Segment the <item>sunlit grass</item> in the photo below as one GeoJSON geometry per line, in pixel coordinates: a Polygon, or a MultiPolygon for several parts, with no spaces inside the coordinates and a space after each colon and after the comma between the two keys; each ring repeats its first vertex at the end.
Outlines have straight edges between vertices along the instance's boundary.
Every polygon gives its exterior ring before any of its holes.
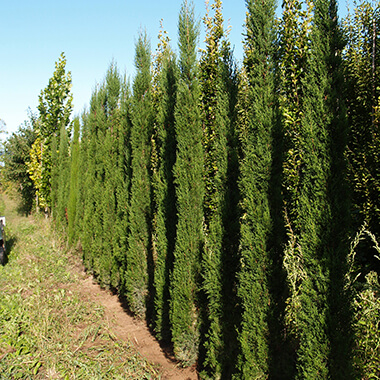
{"type": "Polygon", "coordinates": [[[15,214],[13,201],[7,200],[5,212],[7,216],[7,240],[11,242],[7,265],[0,267],[0,379],[159,379],[158,371],[139,354],[130,343],[118,340],[103,317],[104,311],[102,307],[83,298],[77,288],[81,276],[69,268],[74,265],[72,257],[64,250],[65,244],[52,230],[48,221],[43,218],[24,218],[15,214]]]}

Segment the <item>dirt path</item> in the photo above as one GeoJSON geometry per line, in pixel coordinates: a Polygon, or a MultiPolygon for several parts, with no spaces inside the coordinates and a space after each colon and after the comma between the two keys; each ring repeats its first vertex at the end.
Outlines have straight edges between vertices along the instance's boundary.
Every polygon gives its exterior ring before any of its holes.
{"type": "MultiPolygon", "coordinates": [[[[159,366],[162,380],[194,380],[198,379],[196,368],[183,368],[179,367],[177,362],[168,353],[163,350],[158,342],[150,332],[145,322],[135,319],[125,310],[118,297],[111,292],[103,289],[96,283],[92,276],[85,272],[83,264],[79,257],[71,253],[67,253],[68,257],[68,268],[78,280],[68,286],[81,295],[84,299],[99,305],[103,306],[105,322],[118,339],[132,343],[141,355],[151,363],[159,366]]],[[[7,220],[10,225],[15,225],[26,219],[15,211],[17,206],[15,201],[5,196],[7,207],[7,220]]]]}
{"type": "Polygon", "coordinates": [[[74,258],[75,263],[72,270],[77,272],[81,277],[80,285],[76,289],[83,297],[103,306],[105,311],[105,317],[110,328],[115,335],[121,340],[132,342],[143,357],[144,357],[150,362],[160,366],[162,379],[168,380],[170,379],[177,380],[194,380],[199,378],[195,368],[181,368],[173,358],[161,348],[159,343],[150,332],[145,322],[135,319],[125,310],[118,297],[110,292],[101,288],[93,279],[93,277],[85,273],[83,266],[74,258]]]}

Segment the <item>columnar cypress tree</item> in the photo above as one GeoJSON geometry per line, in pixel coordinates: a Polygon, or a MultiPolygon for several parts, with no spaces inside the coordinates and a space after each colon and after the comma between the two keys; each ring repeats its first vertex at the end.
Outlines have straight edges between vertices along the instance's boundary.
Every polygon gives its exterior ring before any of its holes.
{"type": "Polygon", "coordinates": [[[342,31],[338,23],[337,4],[335,0],[317,0],[315,6],[312,32],[311,55],[309,69],[314,77],[307,81],[309,113],[309,119],[313,120],[312,130],[318,130],[319,141],[314,137],[319,144],[319,165],[321,178],[325,178],[327,182],[327,189],[321,186],[321,192],[318,197],[321,204],[328,202],[325,206],[324,219],[321,229],[325,231],[320,235],[324,244],[321,252],[323,265],[329,267],[324,270],[329,277],[329,290],[327,296],[329,312],[328,324],[329,328],[330,350],[330,377],[336,379],[349,379],[351,375],[352,363],[350,363],[352,333],[350,327],[350,297],[345,290],[346,264],[349,251],[348,240],[348,233],[350,225],[346,161],[344,156],[346,148],[348,127],[345,102],[345,83],[342,56],[342,50],[344,46],[342,31]]]}
{"type": "Polygon", "coordinates": [[[172,328],[172,338],[175,356],[185,364],[191,365],[197,360],[199,340],[199,328],[198,293],[200,277],[200,256],[202,241],[203,200],[204,194],[203,171],[202,129],[199,105],[200,94],[196,53],[196,45],[198,37],[198,26],[195,21],[193,5],[185,1],[181,7],[179,18],[179,44],[180,54],[179,58],[180,74],[177,93],[177,99],[175,115],[175,125],[177,140],[177,157],[174,169],[178,216],[176,240],[174,254],[174,264],[171,285],[171,304],[170,317],[172,328]]]}
{"type": "Polygon", "coordinates": [[[106,85],[103,81],[96,95],[96,102],[95,109],[91,116],[92,128],[92,134],[91,138],[93,146],[94,162],[94,175],[91,192],[94,207],[93,214],[88,216],[91,218],[90,225],[92,228],[92,236],[90,244],[90,254],[92,258],[92,264],[91,269],[96,277],[103,283],[103,269],[106,264],[108,251],[104,251],[105,245],[105,237],[103,229],[103,214],[102,205],[104,196],[105,174],[105,165],[104,161],[105,147],[105,141],[107,128],[106,109],[107,100],[106,89],[106,85]]]}
{"type": "Polygon", "coordinates": [[[96,89],[92,94],[89,111],[85,118],[84,124],[84,128],[86,132],[82,139],[82,143],[84,143],[86,147],[83,158],[85,172],[83,186],[85,194],[82,227],[82,236],[81,241],[83,249],[83,256],[85,267],[92,271],[93,266],[93,254],[92,247],[95,234],[99,234],[99,220],[96,207],[96,195],[95,191],[96,175],[97,172],[96,165],[97,133],[96,118],[96,114],[98,111],[99,93],[100,89],[96,89]]]}
{"type": "Polygon", "coordinates": [[[204,365],[208,376],[216,378],[221,376],[224,356],[223,321],[223,269],[225,232],[227,179],[228,160],[227,137],[229,125],[229,102],[224,75],[224,68],[222,40],[225,36],[223,25],[222,4],[220,0],[216,0],[212,5],[214,16],[210,17],[208,8],[204,21],[207,29],[206,40],[206,49],[203,53],[200,64],[200,74],[203,132],[203,142],[205,158],[205,164],[204,235],[204,248],[202,256],[202,274],[203,280],[202,289],[205,295],[206,308],[205,337],[203,342],[205,353],[204,365]]]}
{"type": "Polygon", "coordinates": [[[79,165],[80,145],[79,141],[80,127],[79,117],[76,117],[73,124],[74,130],[73,140],[71,145],[72,147],[71,151],[70,170],[69,195],[67,210],[68,222],[68,238],[69,244],[73,244],[75,240],[78,236],[78,232],[76,229],[75,223],[77,211],[77,203],[79,187],[78,185],[79,181],[79,165]]]}
{"type": "Polygon", "coordinates": [[[244,42],[245,53],[244,60],[244,69],[247,79],[244,107],[244,116],[239,124],[239,136],[241,147],[240,178],[239,185],[242,198],[241,207],[240,268],[238,275],[238,295],[240,299],[242,310],[241,326],[239,331],[240,353],[238,365],[239,378],[250,379],[267,377],[269,372],[269,344],[268,313],[270,302],[269,288],[270,260],[270,246],[269,241],[271,230],[270,199],[270,183],[272,163],[272,137],[275,120],[274,75],[274,43],[275,39],[274,22],[275,0],[247,1],[246,35],[244,42]]]}
{"type": "Polygon", "coordinates": [[[129,225],[128,248],[125,279],[126,294],[131,310],[139,317],[145,317],[149,293],[148,285],[150,278],[148,263],[151,253],[150,244],[151,222],[151,191],[150,158],[153,121],[151,90],[151,74],[150,70],[151,58],[150,43],[145,33],[140,33],[136,48],[135,63],[137,71],[133,85],[131,144],[131,153],[132,157],[131,166],[132,170],[129,212],[129,225]]]}
{"type": "Polygon", "coordinates": [[[228,120],[226,133],[227,143],[227,163],[225,198],[224,221],[223,256],[222,264],[223,308],[223,320],[222,324],[224,344],[223,367],[222,377],[230,378],[235,370],[238,346],[237,337],[237,322],[239,319],[239,308],[235,307],[238,303],[237,296],[236,276],[239,260],[238,256],[239,236],[239,217],[238,204],[240,196],[238,186],[239,167],[238,154],[237,118],[238,108],[236,107],[238,100],[239,73],[235,59],[230,44],[227,40],[223,40],[221,48],[222,58],[221,72],[223,87],[223,91],[227,92],[228,114],[227,118],[228,120]]]}
{"type": "MultiPolygon", "coordinates": [[[[42,165],[41,172],[43,181],[47,181],[47,177],[44,178],[45,173],[45,169],[47,166],[51,166],[49,169],[49,181],[44,184],[45,190],[45,194],[49,196],[47,199],[49,199],[51,215],[55,218],[55,214],[57,207],[58,193],[59,161],[59,153],[60,137],[57,136],[57,134],[53,134],[50,141],[49,145],[45,144],[41,145],[41,151],[42,155],[41,159],[42,165]]],[[[45,212],[48,210],[45,208],[45,212]]]]}
{"type": "Polygon", "coordinates": [[[57,166],[58,170],[57,183],[57,200],[55,213],[54,217],[58,223],[62,228],[66,228],[67,224],[67,202],[69,195],[70,173],[69,149],[69,145],[67,133],[65,126],[62,126],[60,135],[59,152],[57,166]]]}
{"type": "MultiPolygon", "coordinates": [[[[286,339],[292,340],[291,348],[295,357],[290,358],[292,363],[296,362],[297,350],[301,333],[304,327],[300,327],[300,294],[305,289],[305,274],[303,253],[296,241],[299,231],[294,232],[290,221],[295,219],[297,211],[297,197],[300,179],[299,173],[301,167],[303,151],[297,138],[302,127],[301,122],[303,107],[303,89],[301,83],[302,77],[305,72],[306,65],[307,35],[308,29],[302,29],[300,23],[300,15],[301,3],[297,1],[285,1],[280,32],[280,53],[279,62],[280,90],[279,102],[284,139],[283,146],[284,151],[283,176],[285,182],[282,187],[287,191],[283,191],[286,230],[288,237],[288,245],[283,258],[286,271],[289,296],[287,303],[285,317],[285,327],[292,335],[286,339]]],[[[295,378],[295,373],[288,373],[288,377],[295,378]]]]}
{"type": "Polygon", "coordinates": [[[174,122],[174,116],[178,71],[175,57],[169,45],[169,39],[165,33],[161,31],[159,37],[159,45],[155,61],[154,90],[155,122],[152,143],[152,175],[153,207],[152,244],[154,267],[154,309],[155,330],[159,339],[170,341],[169,302],[170,272],[172,268],[176,221],[175,193],[173,177],[173,168],[176,156],[176,148],[174,122]]]}
{"type": "Polygon", "coordinates": [[[285,320],[293,341],[296,357],[296,378],[304,379],[325,378],[329,377],[329,366],[330,344],[328,334],[329,257],[328,252],[331,212],[327,187],[330,175],[330,155],[329,126],[331,122],[331,113],[327,112],[325,98],[331,94],[328,81],[328,74],[324,49],[328,48],[322,38],[321,21],[318,14],[310,33],[310,4],[306,3],[307,9],[304,13],[300,7],[300,2],[286,2],[282,30],[282,58],[280,67],[282,71],[281,107],[285,136],[284,187],[284,211],[286,228],[289,240],[284,254],[284,267],[286,271],[289,290],[285,320]]]}
{"type": "MultiPolygon", "coordinates": [[[[120,230],[118,198],[121,199],[118,194],[119,190],[123,185],[124,160],[119,157],[125,155],[123,146],[125,142],[122,131],[121,110],[121,80],[116,65],[112,63],[107,73],[103,84],[97,88],[92,97],[90,110],[84,119],[84,125],[82,141],[83,151],[81,158],[81,168],[84,172],[84,176],[80,183],[84,188],[79,198],[86,204],[80,213],[83,220],[82,225],[81,240],[84,252],[84,257],[87,268],[95,274],[103,285],[119,287],[120,283],[120,272],[116,257],[120,255],[120,249],[125,250],[125,245],[121,249],[120,243],[121,236],[125,237],[126,229],[120,230]]],[[[127,209],[125,201],[121,201],[125,215],[127,209]]]]}
{"type": "Polygon", "coordinates": [[[125,280],[124,273],[126,267],[128,226],[128,210],[130,190],[131,174],[131,147],[130,142],[131,124],[131,97],[129,84],[124,77],[121,85],[120,108],[120,123],[117,132],[117,154],[118,160],[117,167],[118,167],[116,179],[117,223],[116,227],[117,239],[116,246],[114,252],[114,266],[118,266],[119,276],[119,288],[120,294],[125,294],[125,280]]]}
{"type": "Polygon", "coordinates": [[[84,111],[82,115],[80,147],[79,153],[78,168],[78,186],[75,219],[74,226],[76,233],[76,240],[79,246],[83,249],[84,238],[85,234],[85,218],[84,218],[86,206],[88,199],[88,189],[85,185],[87,180],[87,173],[89,165],[88,159],[89,137],[88,112],[84,111]]]}
{"type": "Polygon", "coordinates": [[[121,80],[115,63],[111,63],[106,75],[105,82],[105,101],[104,105],[105,121],[105,129],[102,135],[103,139],[99,139],[100,144],[98,148],[102,155],[101,159],[104,170],[104,174],[102,188],[103,188],[100,205],[101,211],[103,237],[102,242],[102,260],[103,264],[102,275],[102,282],[107,285],[111,284],[116,287],[119,283],[119,274],[118,269],[114,265],[114,252],[117,246],[117,218],[116,189],[118,177],[118,143],[117,139],[118,131],[121,122],[120,117],[120,109],[119,105],[121,85],[121,80]]]}

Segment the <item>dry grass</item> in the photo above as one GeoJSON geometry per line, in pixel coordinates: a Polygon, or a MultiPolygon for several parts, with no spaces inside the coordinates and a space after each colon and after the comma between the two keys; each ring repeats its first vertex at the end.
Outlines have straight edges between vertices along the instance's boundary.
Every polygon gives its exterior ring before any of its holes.
{"type": "Polygon", "coordinates": [[[49,222],[42,217],[23,217],[17,214],[15,201],[4,197],[0,204],[0,210],[7,216],[8,263],[0,269],[0,379],[159,379],[157,369],[140,356],[131,344],[118,340],[103,317],[104,313],[102,307],[82,298],[76,288],[79,278],[75,271],[70,271],[70,258],[64,248],[66,244],[51,230],[49,222]]]}

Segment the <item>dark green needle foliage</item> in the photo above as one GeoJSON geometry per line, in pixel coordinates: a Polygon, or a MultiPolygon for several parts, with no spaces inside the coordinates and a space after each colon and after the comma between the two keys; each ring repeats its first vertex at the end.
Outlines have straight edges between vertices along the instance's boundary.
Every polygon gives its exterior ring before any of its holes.
{"type": "Polygon", "coordinates": [[[141,32],[136,45],[135,62],[137,72],[133,84],[133,92],[131,116],[132,120],[131,137],[131,188],[129,210],[129,230],[125,280],[126,294],[129,305],[133,313],[142,319],[146,315],[149,292],[149,282],[151,278],[151,260],[150,236],[151,232],[151,180],[150,165],[151,143],[153,124],[153,114],[151,88],[151,56],[150,43],[146,33],[141,32]]]}
{"type": "Polygon", "coordinates": [[[79,190],[78,183],[79,185],[79,163],[80,147],[79,143],[80,127],[80,122],[78,117],[75,118],[73,123],[74,131],[73,140],[71,146],[70,168],[70,172],[69,193],[67,211],[68,223],[68,227],[67,232],[69,244],[72,245],[75,241],[78,235],[75,227],[75,223],[77,211],[77,202],[79,190]]]}
{"type": "Polygon", "coordinates": [[[171,303],[170,318],[172,329],[172,339],[176,358],[188,365],[194,364],[198,356],[199,338],[199,305],[200,261],[202,245],[203,200],[204,196],[203,167],[202,129],[199,103],[200,93],[196,52],[196,46],[198,38],[198,25],[195,20],[193,5],[185,1],[181,7],[179,18],[179,55],[180,77],[178,84],[175,114],[175,126],[177,141],[177,156],[174,168],[174,177],[176,188],[177,211],[178,215],[177,230],[174,254],[174,263],[170,289],[171,303]]]}
{"type": "Polygon", "coordinates": [[[116,212],[117,216],[115,229],[116,239],[113,256],[112,279],[111,283],[113,287],[117,286],[120,294],[125,294],[125,282],[124,273],[126,266],[128,229],[128,211],[130,190],[131,174],[131,147],[130,143],[131,123],[131,97],[129,84],[124,77],[121,84],[120,107],[120,123],[117,129],[116,142],[117,155],[118,159],[117,164],[117,172],[115,173],[116,189],[116,212]],[[117,266],[117,273],[115,271],[117,266]]]}
{"type": "Polygon", "coordinates": [[[84,166],[81,168],[85,171],[83,183],[84,189],[84,204],[81,239],[84,262],[87,269],[99,276],[99,244],[102,236],[99,203],[100,198],[99,189],[99,174],[101,170],[101,166],[98,161],[101,156],[98,151],[99,144],[98,139],[99,129],[103,127],[103,112],[102,101],[104,89],[98,87],[92,94],[89,111],[84,120],[84,132],[82,142],[85,148],[83,151],[84,166]]]}
{"type": "Polygon", "coordinates": [[[105,82],[105,100],[104,104],[105,122],[106,129],[99,139],[99,150],[102,155],[101,159],[104,169],[104,173],[100,205],[103,235],[102,248],[102,259],[103,263],[102,276],[102,282],[107,286],[111,285],[115,287],[119,284],[119,276],[118,269],[114,264],[114,252],[117,246],[117,210],[116,191],[118,176],[118,144],[117,137],[121,122],[120,117],[120,109],[119,104],[121,88],[121,79],[115,63],[111,63],[106,75],[105,82]]]}
{"type": "Polygon", "coordinates": [[[58,170],[57,175],[57,201],[55,210],[54,217],[57,223],[62,229],[66,229],[67,225],[67,210],[70,186],[70,166],[69,147],[69,143],[66,129],[63,125],[61,128],[58,159],[56,166],[58,170]]]}
{"type": "Polygon", "coordinates": [[[78,193],[78,200],[84,201],[84,209],[77,201],[78,211],[83,218],[81,239],[86,265],[95,274],[102,285],[118,287],[120,283],[120,272],[119,267],[115,265],[115,255],[120,255],[119,242],[119,228],[117,208],[117,197],[120,175],[119,155],[124,155],[124,150],[119,147],[119,135],[122,128],[120,103],[121,95],[121,79],[115,64],[111,63],[103,83],[94,92],[91,102],[90,110],[84,118],[81,144],[80,169],[83,173],[79,188],[83,185],[83,190],[78,193]]]}
{"type": "Polygon", "coordinates": [[[177,217],[175,203],[175,191],[173,177],[173,168],[176,156],[176,145],[174,123],[174,113],[176,101],[176,95],[178,76],[178,69],[175,56],[170,47],[168,37],[165,32],[161,30],[159,36],[159,44],[154,65],[154,88],[153,92],[155,112],[154,132],[152,140],[152,153],[151,157],[152,169],[153,214],[152,237],[152,249],[154,265],[154,311],[155,331],[159,339],[170,341],[169,300],[170,275],[173,264],[173,255],[177,217]]]}
{"type": "Polygon", "coordinates": [[[218,0],[212,3],[213,17],[208,8],[204,21],[206,28],[206,48],[202,55],[200,63],[200,78],[203,133],[205,194],[204,205],[204,248],[202,254],[202,290],[204,294],[205,312],[203,347],[205,357],[203,365],[205,368],[204,375],[214,379],[221,376],[224,357],[223,294],[223,262],[225,258],[225,227],[227,206],[226,202],[228,159],[228,152],[227,139],[230,122],[229,117],[229,94],[224,75],[228,69],[224,67],[226,63],[223,59],[223,48],[228,49],[223,23],[222,8],[222,2],[218,0]]]}
{"type": "Polygon", "coordinates": [[[317,206],[314,210],[314,219],[320,224],[318,235],[320,248],[317,252],[321,267],[326,277],[320,276],[316,281],[329,283],[327,295],[319,295],[320,299],[325,298],[328,303],[322,307],[327,309],[327,326],[330,356],[329,368],[331,377],[337,379],[351,379],[350,349],[352,336],[350,325],[350,297],[345,290],[346,260],[349,251],[348,238],[350,222],[347,180],[347,167],[344,155],[346,147],[348,127],[345,102],[345,83],[342,61],[342,50],[344,46],[343,34],[338,21],[337,5],[335,0],[317,0],[314,5],[314,16],[311,34],[311,49],[309,69],[310,74],[306,81],[306,100],[307,122],[315,145],[313,149],[316,153],[314,160],[314,179],[309,198],[323,210],[317,213],[317,206]]]}
{"type": "Polygon", "coordinates": [[[275,10],[275,1],[267,0],[265,1],[247,1],[247,12],[244,45],[244,70],[246,83],[241,92],[241,111],[238,125],[241,148],[239,186],[242,199],[240,204],[241,212],[240,248],[239,252],[240,264],[238,275],[238,295],[242,309],[241,322],[239,333],[240,353],[236,378],[246,379],[267,378],[269,371],[269,335],[268,320],[270,300],[269,288],[270,260],[270,247],[269,240],[271,232],[270,193],[270,184],[272,161],[272,136],[275,123],[274,58],[275,46],[274,14],[275,10]]]}
{"type": "Polygon", "coordinates": [[[328,64],[331,34],[332,30],[325,30],[328,19],[327,4],[318,3],[311,23],[311,4],[307,2],[305,11],[300,7],[298,2],[288,1],[285,8],[282,29],[282,53],[280,66],[282,75],[281,102],[281,110],[285,139],[283,192],[284,196],[284,214],[288,240],[284,253],[283,265],[286,272],[289,293],[285,314],[286,327],[290,334],[295,354],[295,377],[301,379],[328,378],[330,369],[329,359],[331,352],[328,323],[329,311],[329,281],[331,257],[330,247],[331,239],[331,204],[329,194],[331,162],[331,138],[340,138],[330,134],[334,113],[329,107],[328,99],[332,96],[331,83],[329,79],[332,74],[328,64]]]}

